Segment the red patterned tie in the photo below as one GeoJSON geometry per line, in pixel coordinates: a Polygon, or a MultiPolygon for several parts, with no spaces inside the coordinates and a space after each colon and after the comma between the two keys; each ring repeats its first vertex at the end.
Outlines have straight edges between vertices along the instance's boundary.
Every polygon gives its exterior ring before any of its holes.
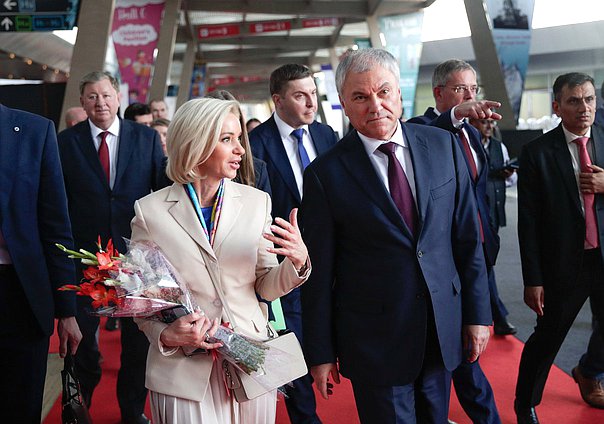
{"type": "Polygon", "coordinates": [[[395,154],[396,144],[392,142],[388,142],[380,145],[377,149],[388,156],[388,182],[390,194],[396,206],[412,234],[415,234],[418,218],[415,203],[408,180],[395,154]]]}
{"type": "Polygon", "coordinates": [[[105,131],[100,134],[101,138],[101,142],[98,151],[98,155],[101,166],[106,176],[107,182],[110,183],[110,164],[109,151],[106,139],[109,133],[109,132],[105,131]]]}
{"type": "Polygon", "coordinates": [[[478,175],[476,163],[473,156],[468,139],[465,135],[465,133],[462,128],[458,134],[462,142],[462,145],[467,158],[470,165],[470,168],[473,180],[475,181],[478,175]]]}
{"type": "MultiPolygon", "coordinates": [[[[594,193],[588,193],[582,192],[584,203],[586,232],[585,239],[585,248],[591,249],[599,247],[597,224],[594,205],[594,193]]],[[[592,164],[587,149],[587,143],[590,139],[586,137],[580,137],[574,140],[578,147],[580,162],[581,173],[589,173],[594,172],[587,166],[592,164]]]]}
{"type": "MultiPolygon", "coordinates": [[[[462,128],[458,133],[460,139],[466,156],[468,160],[470,166],[470,170],[473,180],[476,181],[478,175],[476,163],[473,156],[468,139],[465,135],[465,133],[462,128]]],[[[479,226],[480,232],[481,242],[484,243],[484,233],[482,220],[479,212],[478,215],[479,226]]]]}

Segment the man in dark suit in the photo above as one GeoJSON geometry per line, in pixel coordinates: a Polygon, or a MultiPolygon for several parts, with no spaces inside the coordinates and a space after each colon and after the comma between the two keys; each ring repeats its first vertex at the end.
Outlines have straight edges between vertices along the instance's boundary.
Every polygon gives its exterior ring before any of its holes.
{"type": "MultiPolygon", "coordinates": [[[[601,337],[600,324],[596,318],[592,315],[592,331],[586,352],[582,355],[578,364],[572,371],[572,375],[579,386],[580,392],[583,399],[587,404],[597,408],[604,409],[604,338],[601,337]]],[[[596,110],[594,123],[604,128],[604,105],[600,105],[596,110]]],[[[600,99],[604,101],[604,82],[600,91],[600,99]]]]}
{"type": "MultiPolygon", "coordinates": [[[[270,77],[270,92],[275,105],[275,112],[272,117],[254,129],[249,136],[253,154],[257,158],[266,162],[270,182],[272,205],[272,217],[287,218],[291,210],[300,206],[302,195],[303,173],[306,166],[318,156],[326,152],[338,141],[333,129],[327,125],[316,122],[317,103],[316,88],[311,70],[300,64],[287,64],[273,71],[270,77]]],[[[289,397],[285,399],[289,417],[293,424],[321,422],[316,413],[316,404],[310,375],[295,381],[293,389],[288,392],[289,397]]],[[[299,289],[295,289],[280,299],[286,325],[302,341],[302,328],[300,294],[299,289]]]]}
{"type": "MultiPolygon", "coordinates": [[[[512,334],[517,331],[507,320],[508,311],[499,297],[493,268],[499,249],[499,239],[490,219],[490,210],[486,194],[488,171],[489,171],[487,157],[481,142],[481,136],[475,128],[464,121],[467,117],[501,119],[498,114],[491,112],[490,107],[500,107],[499,102],[482,101],[477,103],[476,96],[478,89],[475,70],[468,63],[455,59],[441,62],[433,71],[432,84],[436,108],[429,108],[423,116],[413,118],[407,121],[427,124],[441,128],[453,133],[457,142],[464,153],[464,162],[467,167],[479,212],[480,232],[489,283],[489,294],[496,334],[512,334]]],[[[464,410],[474,423],[487,424],[501,424],[492,389],[477,360],[475,363],[463,362],[453,373],[453,381],[457,395],[464,410]]]]}
{"type": "Polygon", "coordinates": [[[2,422],[40,424],[50,336],[54,329],[54,318],[58,318],[58,333],[60,341],[60,356],[64,358],[68,351],[74,355],[82,337],[75,319],[76,309],[74,292],[58,292],[59,286],[76,282],[73,264],[54,244],[59,243],[69,247],[73,245],[64,186],[57,147],[54,124],[47,119],[0,105],[0,177],[2,182],[0,192],[0,318],[2,325],[0,335],[0,349],[2,353],[2,381],[0,385],[0,418],[2,422]]]}
{"type": "MultiPolygon", "coordinates": [[[[117,117],[120,96],[118,81],[109,74],[102,72],[92,72],[84,76],[80,84],[80,102],[87,113],[88,119],[60,133],[58,139],[75,245],[91,251],[96,251],[95,242],[99,234],[104,243],[111,237],[117,250],[125,253],[126,247],[123,237],[129,238],[131,233],[130,222],[134,215],[134,201],[170,183],[165,176],[164,157],[158,134],[155,130],[117,117]]],[[[147,391],[145,387],[145,370],[148,341],[130,317],[121,320],[122,331],[121,338],[122,349],[120,370],[118,374],[117,395],[124,424],[149,422],[143,414],[147,391]]],[[[78,298],[78,320],[84,336],[81,346],[76,356],[76,370],[79,376],[85,401],[90,404],[93,391],[100,378],[99,353],[96,335],[100,319],[85,312],[90,308],[89,300],[78,298]]]]}
{"type": "Polygon", "coordinates": [[[524,285],[524,301],[537,315],[537,325],[524,347],[519,368],[515,406],[518,423],[539,423],[534,409],[540,402],[551,365],[573,322],[586,299],[590,298],[593,314],[600,323],[604,322],[604,275],[602,242],[604,231],[604,129],[594,124],[596,97],[593,78],[585,74],[575,72],[558,76],[553,85],[553,110],[562,120],[559,126],[524,146],[519,159],[518,204],[518,230],[524,285]]]}
{"type": "Polygon", "coordinates": [[[390,53],[379,49],[363,49],[347,53],[336,70],[336,83],[342,106],[354,129],[332,149],[306,168],[301,216],[303,234],[313,265],[312,275],[302,289],[303,321],[305,354],[319,392],[326,398],[332,393],[331,379],[339,382],[339,371],[351,380],[361,423],[442,423],[447,421],[451,372],[463,360],[462,346],[467,347],[466,358],[474,362],[487,345],[491,315],[488,299],[488,284],[480,240],[476,204],[462,152],[455,142],[452,134],[437,128],[401,123],[401,99],[398,62],[390,53]]]}

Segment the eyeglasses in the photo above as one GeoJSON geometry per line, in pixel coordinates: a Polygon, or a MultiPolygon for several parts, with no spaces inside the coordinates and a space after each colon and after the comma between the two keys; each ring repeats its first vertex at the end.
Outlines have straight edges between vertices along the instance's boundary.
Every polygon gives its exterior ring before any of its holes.
{"type": "Polygon", "coordinates": [[[465,85],[457,85],[453,86],[439,85],[439,87],[446,87],[450,88],[457,94],[468,92],[470,92],[475,95],[479,93],[480,91],[480,87],[478,86],[471,86],[469,87],[465,85]]]}

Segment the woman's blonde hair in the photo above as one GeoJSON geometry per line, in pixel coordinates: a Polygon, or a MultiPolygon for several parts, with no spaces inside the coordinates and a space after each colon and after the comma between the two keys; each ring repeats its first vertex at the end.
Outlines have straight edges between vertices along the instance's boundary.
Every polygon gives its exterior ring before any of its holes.
{"type": "Polygon", "coordinates": [[[167,175],[172,181],[183,184],[206,178],[197,172],[198,167],[208,159],[217,145],[224,122],[228,114],[232,113],[238,117],[242,128],[241,143],[245,151],[242,161],[252,162],[252,158],[244,120],[238,101],[228,101],[206,98],[189,100],[177,110],[168,129],[166,143],[168,156],[167,175]]]}

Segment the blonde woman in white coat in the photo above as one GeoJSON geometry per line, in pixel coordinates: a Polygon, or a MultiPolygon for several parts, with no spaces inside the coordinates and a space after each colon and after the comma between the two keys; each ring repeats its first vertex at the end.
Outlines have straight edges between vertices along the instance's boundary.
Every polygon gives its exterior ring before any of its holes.
{"type": "Polygon", "coordinates": [[[176,113],[169,128],[167,139],[168,161],[167,174],[175,183],[136,202],[132,230],[132,240],[147,240],[155,242],[191,290],[203,313],[194,313],[180,318],[170,325],[149,320],[136,320],[150,341],[146,377],[154,423],[233,424],[271,423],[275,421],[276,393],[272,392],[239,405],[226,391],[220,362],[213,362],[212,355],[204,354],[186,357],[180,347],[191,346],[212,350],[220,346],[206,341],[226,317],[210,275],[217,276],[240,332],[257,339],[267,339],[267,310],[257,300],[256,293],[266,300],[274,300],[306,281],[310,272],[308,254],[297,225],[295,209],[290,215],[289,222],[279,218],[272,224],[270,198],[266,193],[231,181],[249,152],[249,144],[238,102],[212,99],[196,99],[185,103],[176,113]],[[280,265],[277,260],[276,254],[286,257],[280,265]]]}

